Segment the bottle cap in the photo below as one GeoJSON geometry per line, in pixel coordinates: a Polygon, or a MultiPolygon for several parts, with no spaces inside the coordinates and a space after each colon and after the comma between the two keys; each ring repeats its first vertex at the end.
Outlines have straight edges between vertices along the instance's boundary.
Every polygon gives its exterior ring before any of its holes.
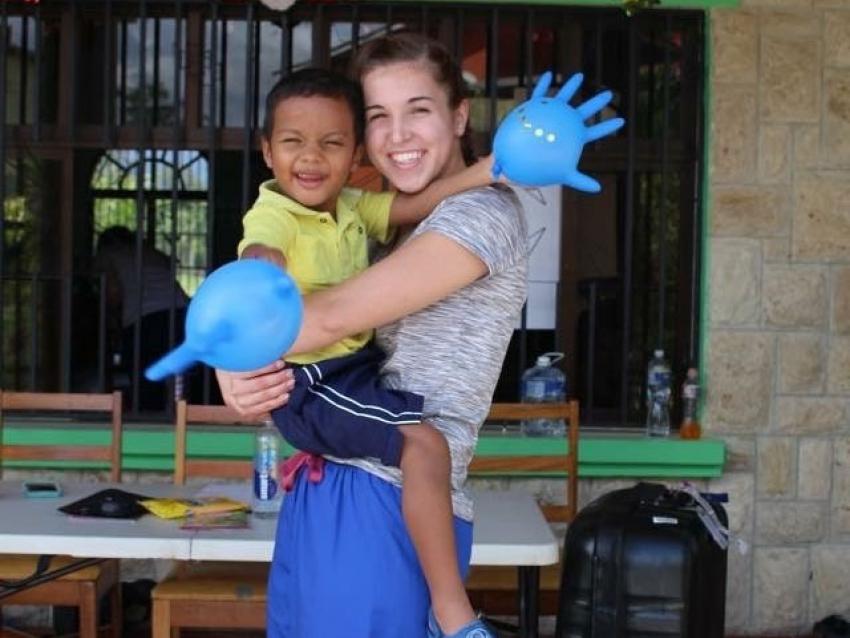
{"type": "Polygon", "coordinates": [[[657,358],[663,358],[664,354],[664,353],[663,349],[658,349],[654,350],[654,357],[657,358]]]}
{"type": "Polygon", "coordinates": [[[560,352],[548,352],[537,357],[536,364],[537,367],[548,367],[564,358],[564,354],[560,352]]]}

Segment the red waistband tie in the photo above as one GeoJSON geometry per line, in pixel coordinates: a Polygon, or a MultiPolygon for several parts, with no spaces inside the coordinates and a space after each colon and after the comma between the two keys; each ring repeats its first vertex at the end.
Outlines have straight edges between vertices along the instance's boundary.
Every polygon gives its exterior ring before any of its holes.
{"type": "Polygon", "coordinates": [[[323,479],[324,465],[324,457],[306,452],[298,452],[286,460],[281,467],[281,483],[284,490],[288,492],[293,489],[298,472],[301,468],[306,466],[308,471],[308,480],[313,483],[318,483],[323,479]]]}

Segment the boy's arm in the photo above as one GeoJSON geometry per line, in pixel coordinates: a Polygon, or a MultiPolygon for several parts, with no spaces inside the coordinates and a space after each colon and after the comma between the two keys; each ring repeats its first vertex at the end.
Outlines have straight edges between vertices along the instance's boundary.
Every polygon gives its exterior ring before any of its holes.
{"type": "Polygon", "coordinates": [[[286,258],[280,250],[260,244],[255,243],[247,246],[241,251],[240,259],[259,259],[267,261],[279,266],[285,270],[287,265],[286,258]]]}
{"type": "Polygon", "coordinates": [[[438,204],[448,197],[464,191],[490,184],[497,180],[492,177],[493,160],[492,155],[479,159],[476,163],[453,175],[436,180],[423,190],[414,194],[398,193],[393,200],[390,210],[389,225],[394,226],[416,223],[427,217],[438,204]]]}

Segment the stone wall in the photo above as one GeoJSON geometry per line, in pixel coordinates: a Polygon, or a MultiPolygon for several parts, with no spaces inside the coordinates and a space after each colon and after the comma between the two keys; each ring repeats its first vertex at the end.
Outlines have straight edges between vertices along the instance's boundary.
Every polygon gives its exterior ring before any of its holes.
{"type": "Polygon", "coordinates": [[[733,530],[743,542],[731,554],[727,613],[729,629],[742,633],[789,633],[810,629],[813,621],[830,613],[850,614],[850,0],[742,0],[740,8],[713,10],[710,15],[713,53],[709,230],[710,277],[705,425],[708,435],[725,438],[730,448],[729,472],[715,486],[728,488],[733,500],[733,530]]]}

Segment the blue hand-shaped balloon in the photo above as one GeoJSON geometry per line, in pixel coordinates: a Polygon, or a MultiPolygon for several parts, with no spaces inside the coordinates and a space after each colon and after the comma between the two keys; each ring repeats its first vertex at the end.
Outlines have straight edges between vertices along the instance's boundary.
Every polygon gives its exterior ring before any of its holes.
{"type": "Polygon", "coordinates": [[[625,121],[621,118],[612,118],[587,127],[583,121],[599,112],[611,101],[611,91],[603,91],[574,109],[568,103],[584,80],[582,74],[574,74],[553,99],[546,96],[553,75],[547,71],[541,77],[533,91],[531,98],[511,111],[497,129],[493,144],[494,164],[494,177],[504,174],[510,181],[529,186],[541,186],[561,184],[586,192],[600,192],[600,185],[596,180],[578,171],[577,166],[585,143],[607,136],[622,127],[625,121]]]}
{"type": "Polygon", "coordinates": [[[146,370],[145,375],[149,380],[155,381],[180,372],[199,361],[216,368],[232,371],[247,371],[257,369],[273,362],[289,349],[299,332],[303,313],[301,296],[293,280],[279,267],[262,260],[248,259],[229,263],[210,274],[199,288],[188,307],[185,329],[185,341],[146,370]]]}

